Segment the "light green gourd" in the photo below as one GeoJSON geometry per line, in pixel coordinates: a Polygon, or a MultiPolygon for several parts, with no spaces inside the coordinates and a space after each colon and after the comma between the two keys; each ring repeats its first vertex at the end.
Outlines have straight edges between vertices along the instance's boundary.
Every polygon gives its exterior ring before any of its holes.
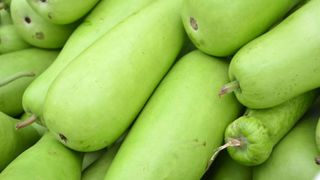
{"type": "Polygon", "coordinates": [[[23,97],[23,105],[24,109],[27,113],[35,115],[40,123],[44,125],[43,118],[43,109],[44,103],[49,87],[61,71],[76,57],[107,32],[122,21],[153,1],[153,0],[101,0],[97,5],[71,35],[53,64],[34,81],[30,85],[26,90],[23,97]]]}
{"type": "Polygon", "coordinates": [[[320,22],[320,0],[311,0],[293,13],[270,31],[252,41],[239,50],[231,60],[229,71],[229,77],[232,82],[225,85],[222,89],[221,94],[233,91],[240,102],[247,107],[254,109],[262,109],[272,107],[280,104],[307,91],[320,87],[320,52],[318,49],[320,46],[320,38],[319,34],[320,22]]]}
{"type": "Polygon", "coordinates": [[[37,180],[35,179],[44,180],[79,180],[81,176],[81,170],[82,154],[71,150],[66,147],[54,138],[51,133],[46,133],[37,143],[22,153],[3,170],[0,175],[0,180],[37,180]]]}
{"type": "Polygon", "coordinates": [[[160,0],[151,4],[114,28],[103,36],[68,65],[59,75],[50,87],[44,106],[44,115],[45,123],[49,130],[54,133],[57,138],[68,147],[75,150],[87,152],[101,149],[115,142],[120,136],[130,125],[138,114],[161,80],[173,64],[183,45],[185,39],[185,35],[179,13],[181,2],[180,0],[160,0]]]}
{"type": "Polygon", "coordinates": [[[104,180],[130,180],[134,179],[159,180],[193,180],[200,179],[203,175],[208,167],[211,157],[214,152],[222,143],[225,128],[232,120],[238,116],[241,110],[241,106],[233,95],[229,95],[221,98],[216,94],[219,90],[221,84],[229,80],[227,75],[228,65],[224,60],[211,57],[197,50],[190,53],[180,59],[173,67],[160,84],[138,117],[121,146],[106,175],[104,180]]]}
{"type": "Polygon", "coordinates": [[[229,155],[236,161],[241,164],[249,166],[255,166],[261,164],[267,160],[272,153],[273,149],[276,145],[292,128],[311,106],[316,97],[316,91],[311,91],[298,96],[272,108],[262,109],[247,109],[245,114],[232,122],[225,130],[225,139],[226,143],[236,140],[239,144],[238,146],[228,147],[229,155]]]}
{"type": "Polygon", "coordinates": [[[182,12],[181,13],[184,26],[190,38],[197,48],[208,54],[215,56],[223,56],[223,57],[232,55],[240,48],[247,43],[265,32],[274,24],[281,20],[291,8],[303,0],[243,0],[239,1],[231,0],[185,0],[182,12]]]}

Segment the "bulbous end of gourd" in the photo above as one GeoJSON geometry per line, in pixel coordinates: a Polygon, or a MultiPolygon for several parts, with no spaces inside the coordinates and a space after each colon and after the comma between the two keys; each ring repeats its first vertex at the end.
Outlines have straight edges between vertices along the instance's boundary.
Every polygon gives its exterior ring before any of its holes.
{"type": "Polygon", "coordinates": [[[226,129],[225,134],[225,141],[227,142],[231,141],[235,139],[240,142],[240,146],[232,146],[227,148],[229,154],[233,159],[241,164],[249,166],[253,166],[258,165],[262,163],[267,160],[271,153],[273,148],[273,144],[270,140],[269,136],[268,131],[261,122],[261,121],[255,118],[247,116],[242,116],[229,125],[226,129]]]}

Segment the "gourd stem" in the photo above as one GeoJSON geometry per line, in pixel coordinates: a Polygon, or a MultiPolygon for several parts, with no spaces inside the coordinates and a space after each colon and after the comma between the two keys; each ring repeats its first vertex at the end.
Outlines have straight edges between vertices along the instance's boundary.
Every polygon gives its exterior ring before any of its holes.
{"type": "Polygon", "coordinates": [[[31,114],[33,115],[31,116],[25,120],[22,121],[16,124],[16,129],[20,129],[30,125],[36,121],[37,119],[36,115],[35,114],[31,114]]]}
{"type": "Polygon", "coordinates": [[[20,78],[25,77],[31,77],[35,76],[35,73],[31,72],[20,72],[18,73],[13,75],[1,81],[0,82],[0,87],[4,86],[20,78]]]}
{"type": "Polygon", "coordinates": [[[228,93],[230,93],[238,89],[240,89],[240,86],[238,81],[234,81],[230,82],[224,85],[220,90],[219,95],[220,97],[228,93]]]}
{"type": "Polygon", "coordinates": [[[221,146],[216,149],[214,153],[211,157],[209,161],[208,160],[207,169],[208,170],[211,165],[216,157],[219,153],[220,152],[225,149],[229,147],[236,147],[241,146],[241,141],[237,139],[231,138],[230,139],[228,142],[221,146]]]}

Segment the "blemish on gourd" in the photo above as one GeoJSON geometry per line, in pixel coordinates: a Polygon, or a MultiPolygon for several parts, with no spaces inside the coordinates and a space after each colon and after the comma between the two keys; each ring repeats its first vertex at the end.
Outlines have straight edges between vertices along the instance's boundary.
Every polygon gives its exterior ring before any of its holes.
{"type": "Polygon", "coordinates": [[[192,17],[190,17],[190,24],[191,26],[194,30],[198,30],[198,25],[196,20],[192,17]]]}
{"type": "Polygon", "coordinates": [[[44,39],[44,33],[42,32],[36,32],[35,34],[35,38],[40,40],[44,39]]]}
{"type": "Polygon", "coordinates": [[[59,133],[59,136],[61,140],[65,143],[67,143],[68,140],[63,134],[59,133]]]}
{"type": "Polygon", "coordinates": [[[49,12],[48,14],[48,18],[51,19],[52,19],[52,13],[49,12]]]}
{"type": "Polygon", "coordinates": [[[27,16],[24,18],[24,21],[28,24],[32,23],[31,22],[31,18],[27,16]]]}

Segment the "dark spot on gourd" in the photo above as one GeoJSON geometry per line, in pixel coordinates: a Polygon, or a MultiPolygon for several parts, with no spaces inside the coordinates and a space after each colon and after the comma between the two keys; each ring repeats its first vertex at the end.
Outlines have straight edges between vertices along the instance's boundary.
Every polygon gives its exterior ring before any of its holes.
{"type": "Polygon", "coordinates": [[[65,143],[67,143],[68,140],[63,134],[59,133],[59,136],[61,140],[65,143]]]}
{"type": "Polygon", "coordinates": [[[31,18],[27,16],[24,18],[24,21],[28,24],[32,23],[31,22],[31,18]]]}
{"type": "Polygon", "coordinates": [[[36,32],[35,34],[35,38],[40,40],[44,39],[44,33],[42,32],[36,32]]]}
{"type": "Polygon", "coordinates": [[[52,13],[49,12],[48,14],[48,18],[51,19],[52,19],[52,13]]]}
{"type": "Polygon", "coordinates": [[[40,2],[45,3],[48,1],[46,0],[39,0],[40,2]]]}
{"type": "Polygon", "coordinates": [[[198,25],[196,20],[192,17],[190,17],[190,24],[191,26],[194,30],[198,30],[198,25]]]}
{"type": "Polygon", "coordinates": [[[315,159],[315,163],[318,165],[320,165],[320,157],[316,157],[315,159]]]}
{"type": "Polygon", "coordinates": [[[206,141],[204,141],[202,145],[205,147],[206,145],[206,141]]]}

